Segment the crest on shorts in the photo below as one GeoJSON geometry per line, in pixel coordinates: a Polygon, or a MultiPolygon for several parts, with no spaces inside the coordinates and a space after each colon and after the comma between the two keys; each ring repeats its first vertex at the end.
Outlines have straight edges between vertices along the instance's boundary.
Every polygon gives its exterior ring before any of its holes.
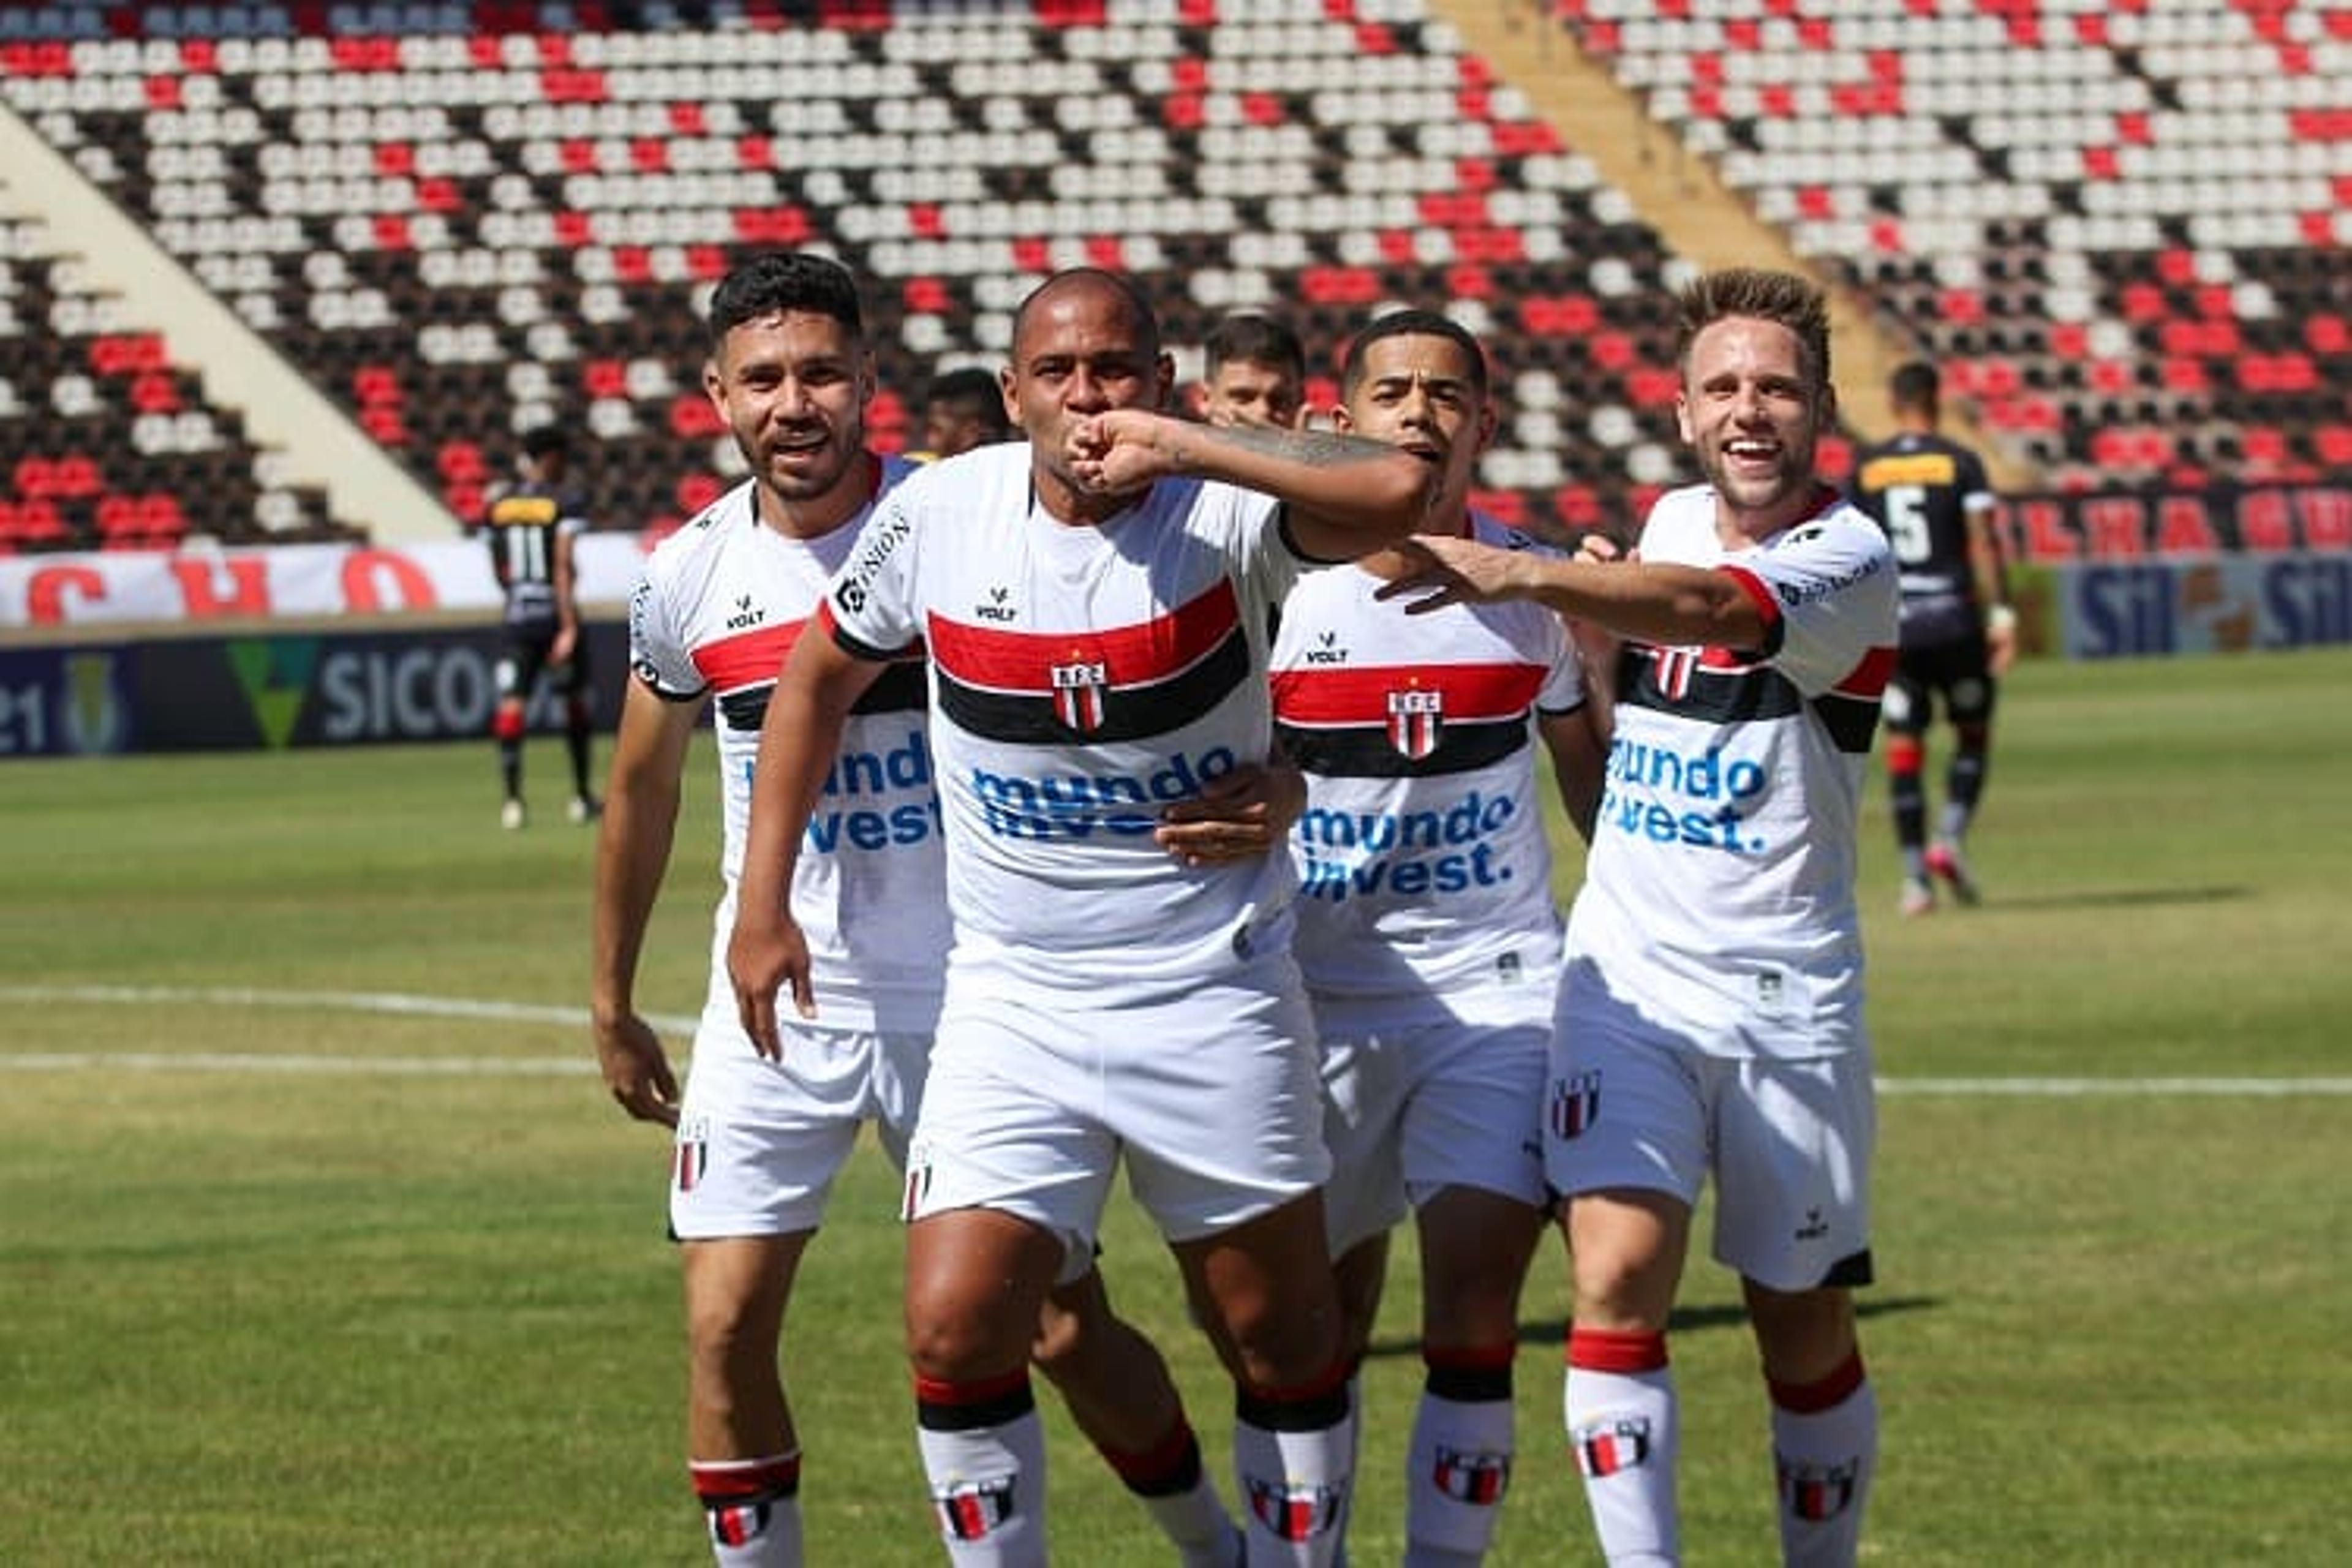
{"type": "Polygon", "coordinates": [[[1344,1495],[1339,1489],[1324,1484],[1279,1482],[1253,1476],[1245,1478],[1253,1516],[1281,1540],[1302,1543],[1328,1532],[1338,1522],[1344,1495]]]}
{"type": "Polygon", "coordinates": [[[1049,666],[1055,715],[1067,729],[1083,733],[1099,729],[1105,721],[1105,697],[1109,686],[1106,663],[1079,659],[1075,662],[1049,666]]]}
{"type": "Polygon", "coordinates": [[[1511,1457],[1506,1453],[1461,1451],[1441,1444],[1436,1447],[1431,1480],[1442,1495],[1473,1505],[1493,1505],[1500,1502],[1507,1487],[1511,1469],[1511,1457]]]}
{"type": "Polygon", "coordinates": [[[899,1216],[902,1222],[910,1222],[918,1216],[929,1192],[932,1177],[932,1166],[926,1153],[910,1152],[902,1188],[902,1197],[899,1216]]]}
{"type": "Polygon", "coordinates": [[[1801,1521],[1817,1523],[1834,1518],[1853,1503],[1860,1466],[1858,1458],[1841,1465],[1822,1465],[1793,1461],[1785,1456],[1776,1456],[1780,1489],[1790,1514],[1801,1521]]]}
{"type": "Polygon", "coordinates": [[[1634,1416],[1605,1419],[1578,1428],[1571,1434],[1581,1472],[1589,1479],[1602,1479],[1639,1466],[1647,1461],[1652,1450],[1651,1423],[1646,1417],[1634,1416]]]}
{"type": "Polygon", "coordinates": [[[709,1147],[706,1126],[698,1119],[681,1126],[674,1145],[673,1179],[676,1190],[680,1193],[691,1192],[700,1184],[707,1171],[709,1160],[709,1147]]]}
{"type": "Polygon", "coordinates": [[[1011,1519],[1015,1511],[1014,1477],[1007,1476],[959,1482],[933,1489],[934,1507],[945,1539],[970,1542],[983,1540],[1011,1519]]]}
{"type": "Polygon", "coordinates": [[[1601,1096],[1601,1074],[1597,1069],[1554,1079],[1548,1109],[1549,1127],[1553,1137],[1564,1141],[1574,1140],[1589,1129],[1597,1118],[1601,1096]]]}
{"type": "Polygon", "coordinates": [[[1412,761],[1424,760],[1437,749],[1442,724],[1443,691],[1415,688],[1387,692],[1387,733],[1394,750],[1412,761]]]}

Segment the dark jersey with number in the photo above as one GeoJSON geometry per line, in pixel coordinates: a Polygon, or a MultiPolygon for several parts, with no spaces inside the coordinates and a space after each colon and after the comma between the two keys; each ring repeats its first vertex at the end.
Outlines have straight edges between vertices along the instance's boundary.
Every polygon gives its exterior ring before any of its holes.
{"type": "Polygon", "coordinates": [[[1852,499],[1888,536],[1899,572],[1904,642],[1948,641],[1979,632],[1983,607],[1978,604],[1969,549],[1969,512],[1993,504],[1993,496],[1983,463],[1970,448],[1940,436],[1906,432],[1857,454],[1852,499]]]}
{"type": "Polygon", "coordinates": [[[520,628],[553,628],[560,620],[555,575],[559,539],[578,534],[586,525],[572,498],[544,487],[526,485],[496,498],[487,512],[482,531],[489,548],[494,573],[504,595],[506,624],[520,628]]]}

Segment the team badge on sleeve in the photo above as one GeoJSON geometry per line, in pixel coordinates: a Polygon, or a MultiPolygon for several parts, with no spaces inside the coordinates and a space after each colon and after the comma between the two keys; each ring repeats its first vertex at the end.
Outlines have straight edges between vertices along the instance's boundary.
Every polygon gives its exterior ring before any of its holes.
{"type": "Polygon", "coordinates": [[[1549,1108],[1549,1127],[1553,1137],[1568,1142],[1582,1135],[1596,1121],[1601,1097],[1601,1073],[1597,1069],[1554,1079],[1549,1108]]]}
{"type": "Polygon", "coordinates": [[[1422,761],[1437,750],[1441,730],[1444,698],[1443,690],[1416,689],[1388,691],[1386,698],[1389,739],[1397,752],[1412,761],[1422,761]]]}
{"type": "Polygon", "coordinates": [[[1009,1476],[956,1483],[933,1489],[934,1504],[944,1539],[961,1542],[982,1541],[1010,1520],[1015,1511],[1013,1479],[1009,1476]]]}
{"type": "Polygon", "coordinates": [[[1579,1428],[1571,1435],[1581,1471],[1588,1479],[1602,1479],[1644,1464],[1652,1452],[1651,1424],[1645,1416],[1605,1419],[1579,1428]]]}
{"type": "Polygon", "coordinates": [[[1508,1454],[1490,1452],[1465,1453],[1442,1445],[1436,1447],[1432,1480],[1440,1494],[1472,1505],[1492,1505],[1500,1502],[1508,1486],[1512,1461],[1508,1454]]]}
{"type": "Polygon", "coordinates": [[[1859,1460],[1835,1466],[1799,1463],[1780,1456],[1777,1465],[1780,1489],[1790,1513],[1799,1520],[1814,1523],[1825,1521],[1843,1511],[1853,1501],[1859,1468],[1859,1460]]]}
{"type": "Polygon", "coordinates": [[[1245,1477],[1253,1517],[1285,1542],[1300,1542],[1310,1541],[1329,1531],[1339,1521],[1343,1495],[1339,1489],[1323,1484],[1293,1484],[1255,1477],[1245,1477]]]}

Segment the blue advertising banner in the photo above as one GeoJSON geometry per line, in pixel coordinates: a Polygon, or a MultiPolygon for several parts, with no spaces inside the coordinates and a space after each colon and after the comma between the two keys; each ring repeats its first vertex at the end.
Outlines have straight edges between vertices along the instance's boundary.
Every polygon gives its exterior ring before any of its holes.
{"type": "MultiPolygon", "coordinates": [[[[340,633],[276,633],[110,641],[68,646],[0,648],[0,758],[319,746],[486,738],[497,700],[497,667],[505,643],[495,626],[340,633]]],[[[585,624],[599,728],[613,728],[626,677],[626,629],[617,623],[585,624]]],[[[529,712],[536,731],[561,727],[556,700],[542,689],[529,712]]]]}
{"type": "Polygon", "coordinates": [[[2352,555],[2296,554],[2273,557],[2231,556],[2200,561],[2086,563],[2058,567],[2061,647],[2070,658],[2091,658],[2284,649],[2318,645],[2352,643],[2352,555]]]}

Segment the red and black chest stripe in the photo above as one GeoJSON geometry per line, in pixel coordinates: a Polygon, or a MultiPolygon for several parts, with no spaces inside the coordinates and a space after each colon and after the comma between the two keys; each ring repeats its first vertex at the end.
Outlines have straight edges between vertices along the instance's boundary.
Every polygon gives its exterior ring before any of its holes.
{"type": "Polygon", "coordinates": [[[1387,778],[1448,774],[1483,769],[1528,744],[1529,714],[1546,673],[1534,664],[1498,662],[1417,666],[1296,668],[1278,672],[1273,682],[1277,737],[1287,756],[1307,773],[1330,777],[1387,778]]]}
{"type": "Polygon", "coordinates": [[[1122,742],[1173,732],[1210,714],[1254,673],[1237,596],[1230,582],[1222,579],[1189,603],[1137,625],[1068,632],[1010,631],[931,616],[927,626],[929,650],[938,674],[940,712],[969,733],[1003,743],[1057,744],[1122,742]]]}
{"type": "MultiPolygon", "coordinates": [[[[731,730],[745,732],[759,731],[779,670],[808,621],[802,620],[761,626],[700,645],[692,652],[695,664],[716,698],[723,722],[731,730]]],[[[901,652],[852,708],[855,714],[922,710],[927,700],[922,648],[918,645],[901,652]]]]}

